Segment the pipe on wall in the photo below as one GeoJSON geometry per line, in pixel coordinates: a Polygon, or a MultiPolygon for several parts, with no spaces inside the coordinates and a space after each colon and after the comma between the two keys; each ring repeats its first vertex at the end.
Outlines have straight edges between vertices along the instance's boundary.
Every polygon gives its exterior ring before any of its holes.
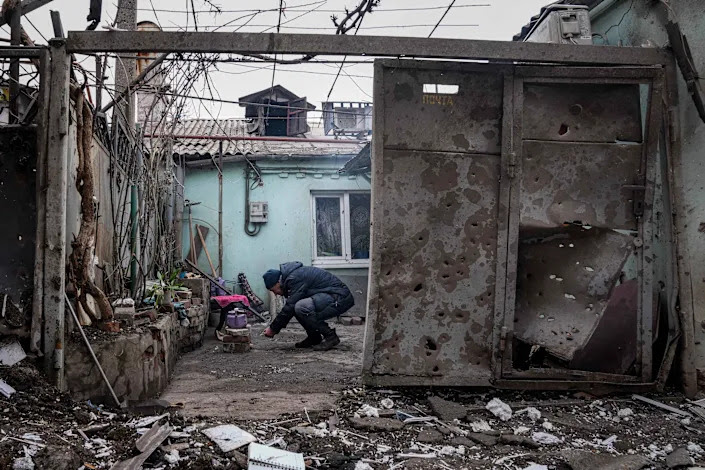
{"type": "Polygon", "coordinates": [[[258,235],[261,229],[261,225],[255,224],[255,228],[251,230],[250,213],[249,209],[250,203],[250,170],[247,166],[244,171],[245,171],[245,220],[244,229],[246,234],[253,237],[258,235]]]}

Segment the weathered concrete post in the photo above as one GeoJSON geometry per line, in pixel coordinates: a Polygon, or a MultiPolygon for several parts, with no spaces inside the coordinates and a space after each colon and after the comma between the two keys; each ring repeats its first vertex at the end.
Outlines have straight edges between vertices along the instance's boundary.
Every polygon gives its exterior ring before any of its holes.
{"type": "MultiPolygon", "coordinates": [[[[134,57],[134,54],[119,55],[116,59],[115,68],[116,93],[119,95],[125,90],[134,79],[136,75],[136,60],[129,57],[134,57]]],[[[137,0],[118,0],[118,4],[116,16],[116,25],[119,29],[132,31],[136,29],[137,15],[137,0]]],[[[131,135],[134,131],[135,118],[134,99],[134,94],[128,92],[116,104],[113,122],[117,122],[117,120],[123,120],[131,135]]]]}
{"type": "Polygon", "coordinates": [[[46,204],[39,216],[45,220],[44,273],[43,285],[44,339],[43,345],[44,364],[47,374],[61,390],[65,389],[63,365],[64,329],[65,302],[66,232],[68,136],[69,122],[69,83],[70,63],[64,39],[52,39],[50,42],[51,72],[49,81],[51,93],[48,112],[47,135],[47,175],[46,204]]]}

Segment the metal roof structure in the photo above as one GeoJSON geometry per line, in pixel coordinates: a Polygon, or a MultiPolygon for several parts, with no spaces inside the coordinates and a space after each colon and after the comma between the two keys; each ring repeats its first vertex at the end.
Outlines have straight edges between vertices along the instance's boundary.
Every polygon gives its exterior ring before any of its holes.
{"type": "Polygon", "coordinates": [[[519,33],[513,37],[513,41],[523,41],[541,17],[546,9],[547,8],[552,5],[582,5],[586,6],[591,10],[606,0],[557,0],[559,1],[552,2],[543,7],[538,14],[532,17],[528,24],[524,25],[519,33]]]}
{"type": "Polygon", "coordinates": [[[371,144],[368,142],[356,156],[351,159],[340,169],[340,173],[352,175],[362,173],[371,173],[371,144]]]}
{"type": "Polygon", "coordinates": [[[316,157],[342,155],[356,156],[366,143],[358,140],[325,138],[322,128],[314,127],[303,139],[280,139],[263,137],[256,132],[257,123],[251,120],[234,118],[217,120],[207,119],[193,119],[181,121],[173,130],[173,155],[183,155],[188,160],[209,159],[218,155],[220,143],[223,142],[223,157],[239,155],[269,157],[316,157]]]}

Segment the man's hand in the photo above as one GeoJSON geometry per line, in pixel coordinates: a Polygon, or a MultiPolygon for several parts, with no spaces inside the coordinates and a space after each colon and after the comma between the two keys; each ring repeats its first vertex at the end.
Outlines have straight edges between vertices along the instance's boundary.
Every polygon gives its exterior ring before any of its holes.
{"type": "Polygon", "coordinates": [[[264,332],[263,335],[269,338],[273,338],[276,334],[271,328],[272,327],[267,327],[264,332]]]}

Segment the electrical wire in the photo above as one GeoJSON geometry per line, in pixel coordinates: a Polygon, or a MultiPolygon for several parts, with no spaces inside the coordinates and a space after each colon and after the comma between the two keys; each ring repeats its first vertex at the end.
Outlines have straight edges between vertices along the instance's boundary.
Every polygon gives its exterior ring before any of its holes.
{"type": "MultiPolygon", "coordinates": [[[[403,12],[443,10],[447,8],[446,4],[437,6],[417,7],[393,8],[380,8],[375,10],[375,12],[403,12]]],[[[278,8],[273,8],[269,9],[222,9],[217,13],[271,13],[278,12],[278,8]]],[[[312,11],[301,8],[323,2],[311,2],[287,7],[287,11],[294,13],[312,11]]],[[[471,4],[457,5],[453,8],[491,7],[491,3],[484,3],[480,4],[471,4]]],[[[182,14],[186,11],[177,9],[156,9],[156,11],[166,13],[177,13],[182,14]]],[[[320,13],[324,13],[328,14],[335,13],[339,13],[339,10],[329,9],[324,10],[316,10],[320,13]]],[[[197,13],[213,13],[213,10],[198,10],[197,13]]],[[[144,8],[136,8],[137,11],[153,11],[152,9],[144,8]]]]}
{"type": "Polygon", "coordinates": [[[452,0],[451,2],[439,20],[433,28],[433,30],[429,33],[428,38],[432,38],[431,37],[438,27],[439,27],[443,20],[456,2],[456,0],[452,0]]]}
{"type": "Polygon", "coordinates": [[[27,21],[37,33],[41,36],[44,41],[48,44],[48,40],[42,33],[31,21],[28,16],[29,15],[25,15],[24,17],[27,21]]]}
{"type": "MultiPolygon", "coordinates": [[[[425,28],[436,27],[437,24],[424,23],[422,24],[395,24],[370,26],[359,28],[361,30],[401,29],[425,28]]],[[[284,29],[310,31],[334,31],[337,29],[333,26],[287,26],[284,21],[280,26],[280,29],[284,29]]],[[[267,28],[265,32],[276,27],[265,24],[249,24],[249,22],[239,25],[231,25],[238,28],[238,29],[229,32],[235,32],[246,26],[254,28],[267,28]]],[[[480,24],[471,23],[466,24],[454,24],[438,25],[437,27],[444,28],[459,28],[478,27],[480,24]]],[[[207,32],[215,32],[222,29],[226,26],[230,26],[230,24],[224,25],[201,25],[202,31],[207,32]]],[[[176,26],[163,27],[164,30],[170,30],[183,31],[182,26],[174,25],[176,26]]]]}

